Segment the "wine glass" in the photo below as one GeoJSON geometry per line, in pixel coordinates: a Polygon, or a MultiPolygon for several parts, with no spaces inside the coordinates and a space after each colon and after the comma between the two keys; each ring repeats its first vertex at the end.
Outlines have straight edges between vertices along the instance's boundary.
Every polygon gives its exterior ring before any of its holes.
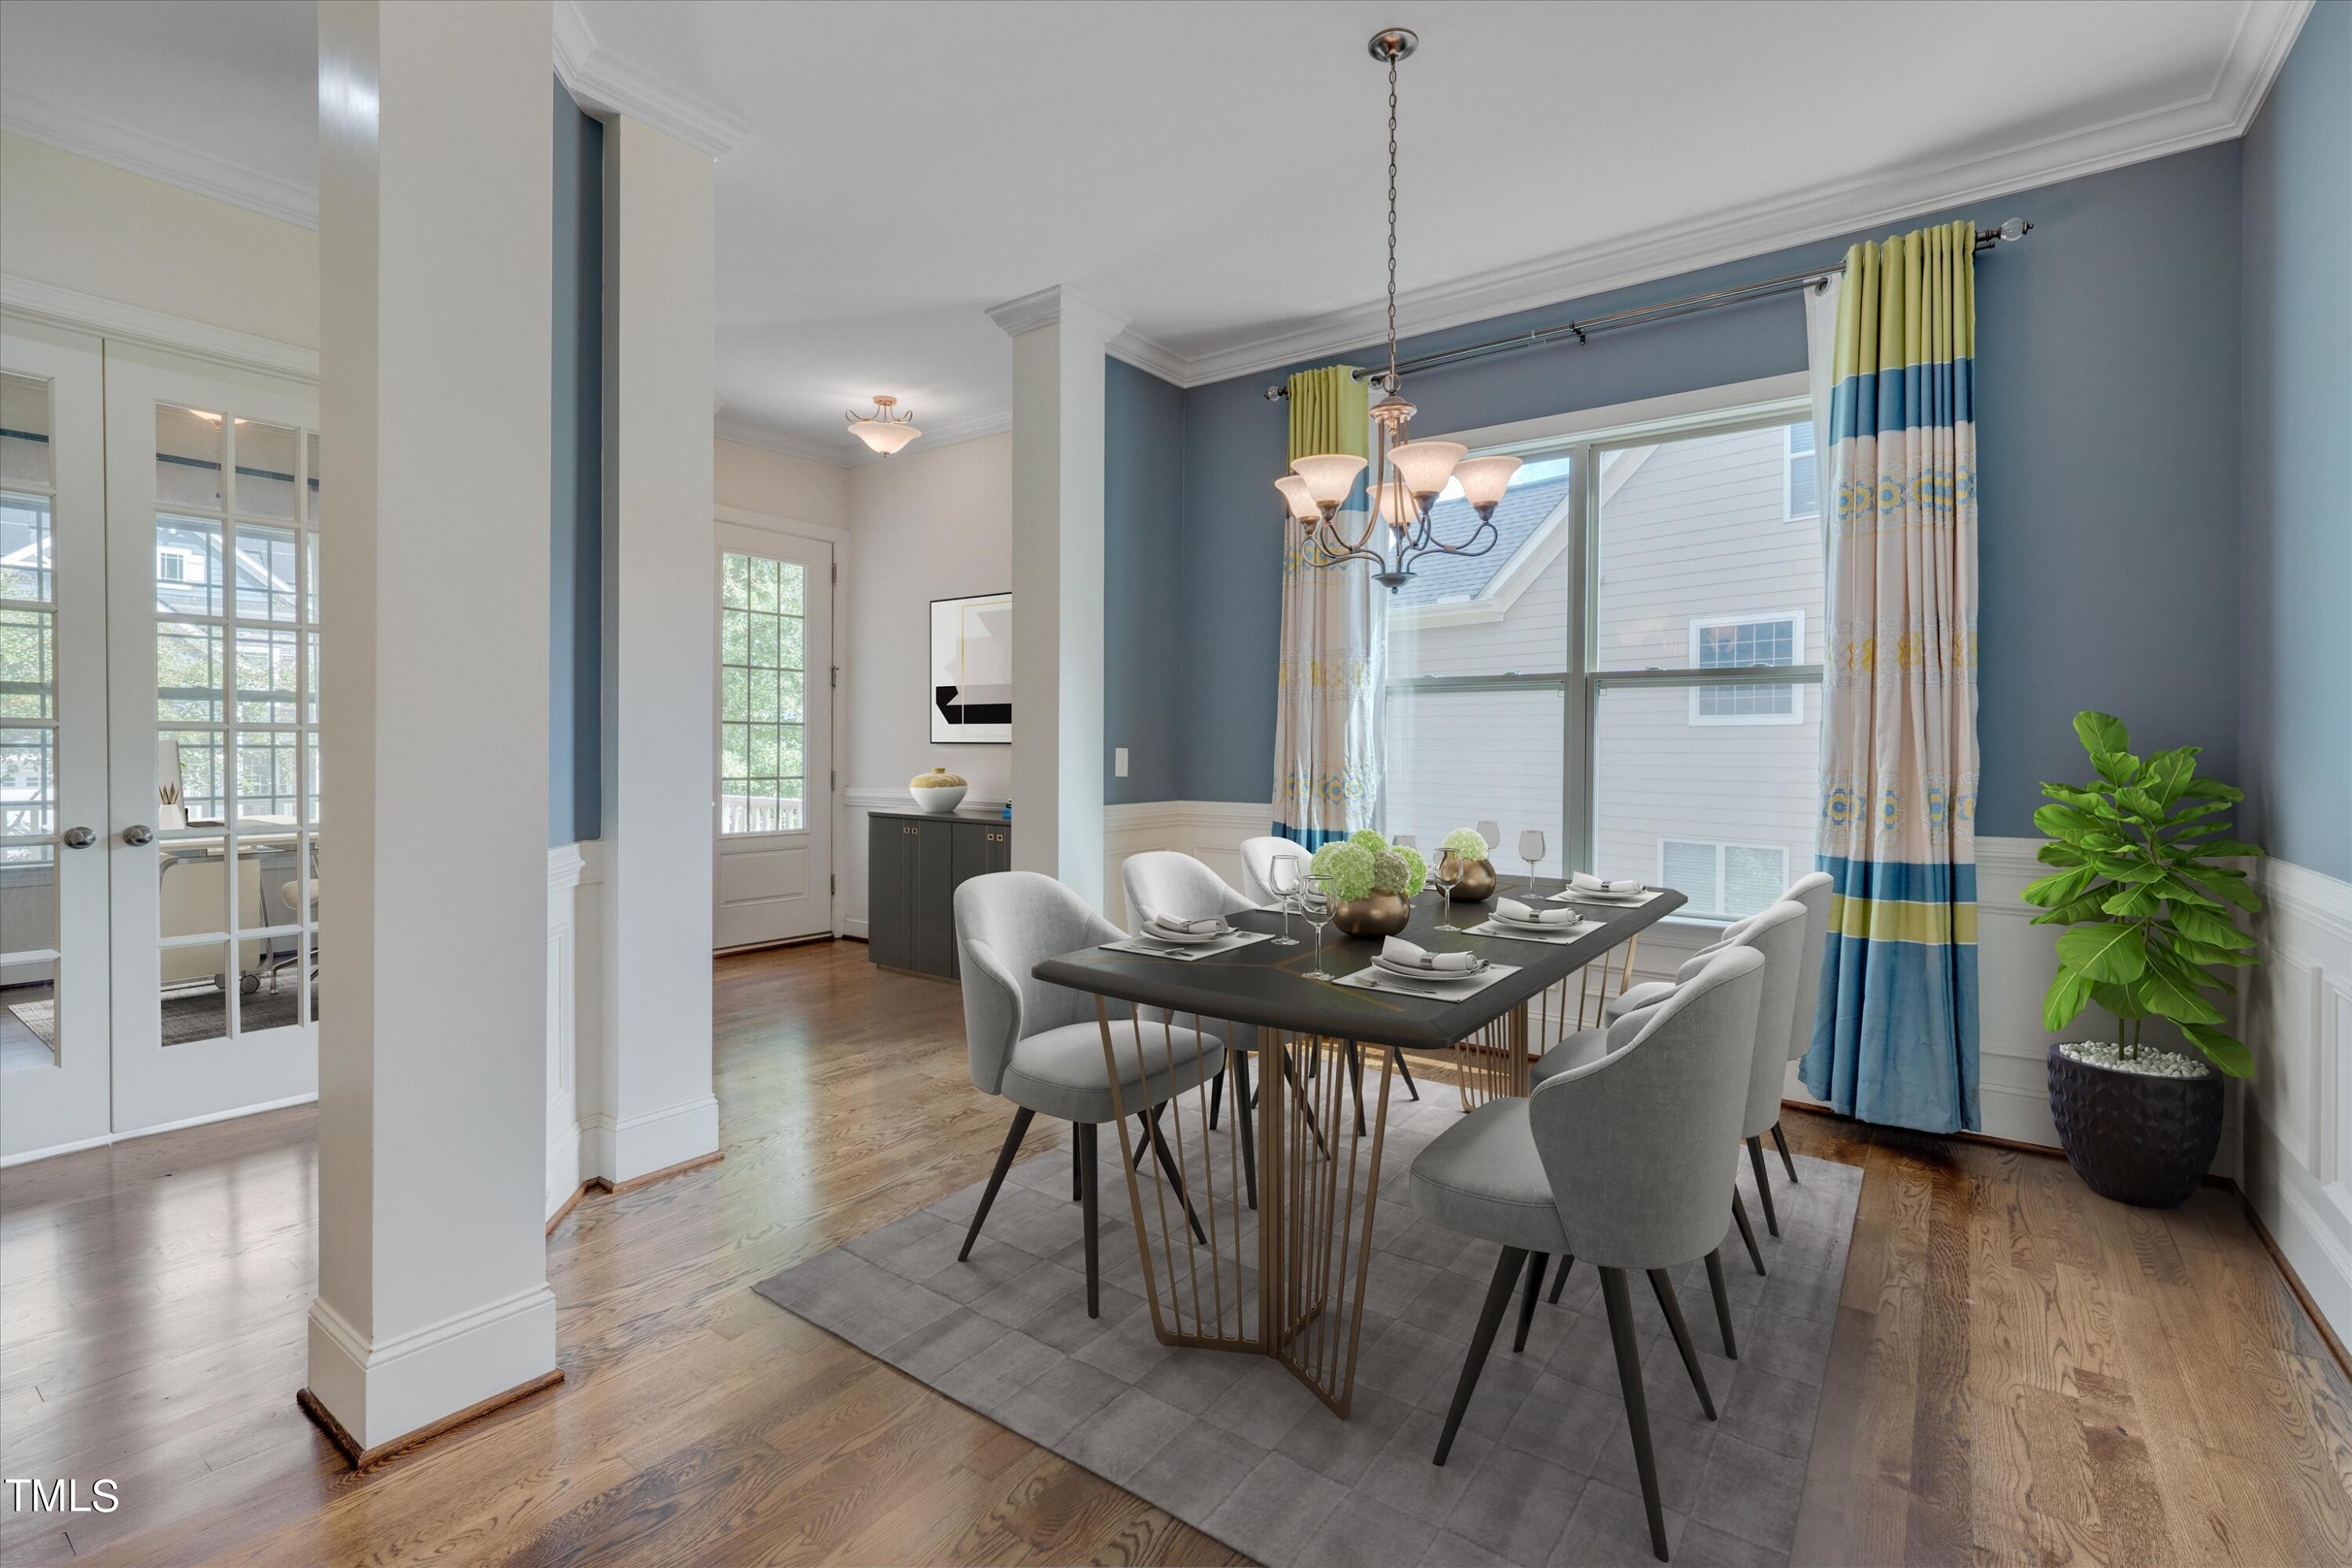
{"type": "Polygon", "coordinates": [[[1401,834],[1394,837],[1391,841],[1393,847],[1403,848],[1417,848],[1418,845],[1417,836],[1410,834],[1401,834]]]}
{"type": "Polygon", "coordinates": [[[1298,901],[1302,914],[1316,932],[1315,968],[1305,976],[1311,981],[1328,981],[1337,978],[1326,972],[1323,966],[1323,929],[1331,917],[1331,903],[1321,877],[1307,870],[1299,876],[1298,901]]]}
{"type": "Polygon", "coordinates": [[[1528,887],[1530,896],[1534,894],[1536,868],[1546,852],[1545,834],[1539,829],[1529,828],[1522,831],[1518,839],[1519,857],[1528,864],[1528,887]]]}
{"type": "Polygon", "coordinates": [[[1452,923],[1450,910],[1453,890],[1461,879],[1466,868],[1461,857],[1451,849],[1442,850],[1431,875],[1440,887],[1444,896],[1444,905],[1441,930],[1454,931],[1461,929],[1452,923]]]}
{"type": "Polygon", "coordinates": [[[1288,935],[1288,921],[1299,892],[1302,858],[1297,856],[1282,855],[1274,858],[1268,868],[1271,886],[1282,906],[1283,921],[1282,933],[1272,940],[1273,944],[1282,946],[1297,945],[1297,940],[1288,935]]]}

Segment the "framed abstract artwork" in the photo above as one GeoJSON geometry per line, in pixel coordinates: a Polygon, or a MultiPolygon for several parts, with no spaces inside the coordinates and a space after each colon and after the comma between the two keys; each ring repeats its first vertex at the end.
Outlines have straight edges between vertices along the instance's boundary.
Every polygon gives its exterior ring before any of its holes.
{"type": "Polygon", "coordinates": [[[1009,592],[930,601],[930,741],[935,743],[1010,744],[1011,738],[1013,679],[1009,592]]]}

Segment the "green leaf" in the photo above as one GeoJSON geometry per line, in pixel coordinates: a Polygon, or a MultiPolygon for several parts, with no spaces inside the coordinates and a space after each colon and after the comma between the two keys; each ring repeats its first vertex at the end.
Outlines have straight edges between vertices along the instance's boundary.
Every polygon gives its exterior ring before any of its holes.
{"type": "Polygon", "coordinates": [[[2037,827],[2049,836],[2067,842],[2079,843],[2087,838],[2113,838],[2111,830],[2088,815],[2069,805],[2052,804],[2037,808],[2033,819],[2037,827]]]}
{"type": "Polygon", "coordinates": [[[2098,923],[2076,927],[2060,937],[2057,945],[2060,961],[2096,981],[2123,984],[2137,980],[2147,969],[2147,949],[2144,930],[2137,924],[2098,923]]]}
{"type": "Polygon", "coordinates": [[[2059,867],[2074,867],[2083,865],[2084,861],[2082,852],[2068,845],[2057,842],[2045,842],[2037,849],[2036,858],[2041,863],[2059,867]]]}
{"type": "Polygon", "coordinates": [[[2266,853],[2261,847],[2248,842],[2231,839],[2220,839],[2195,844],[2192,851],[2200,857],[2213,858],[2261,858],[2266,853]]]}
{"type": "Polygon", "coordinates": [[[2123,807],[2142,820],[2152,824],[2160,820],[2165,814],[2165,806],[2158,798],[2138,785],[2126,785],[2117,792],[2117,801],[2123,807]]]}
{"type": "MultiPolygon", "coordinates": [[[[2251,913],[2262,912],[2262,900],[2242,883],[2242,879],[2233,879],[2225,868],[2200,866],[2189,876],[2195,885],[2251,913]]],[[[2176,877],[2168,879],[2174,881],[2181,879],[2176,877]]]]}
{"type": "Polygon", "coordinates": [[[2118,751],[2095,753],[2092,759],[2095,768],[2103,777],[2118,785],[2127,784],[2137,777],[2141,766],[2140,759],[2130,752],[2118,751]]]}
{"type": "Polygon", "coordinates": [[[2090,999],[2093,985],[2088,978],[2061,965],[2045,994],[2043,1014],[2045,1028],[2054,1031],[2063,1029],[2081,1013],[2090,999]]]}
{"type": "Polygon", "coordinates": [[[2150,888],[2143,885],[2126,885],[2117,889],[2104,900],[2101,907],[2105,913],[2127,919],[2137,920],[2152,918],[2158,912],[2162,901],[2160,896],[2150,888]]]}
{"type": "Polygon", "coordinates": [[[2200,965],[2235,966],[2261,962],[2254,955],[2212,945],[2176,932],[2171,939],[2171,950],[2188,962],[2200,965]]]}
{"type": "Polygon", "coordinates": [[[2179,798],[2194,773],[2195,760],[2202,749],[2195,747],[2179,747],[2157,753],[2148,758],[2143,784],[2168,811],[2179,798]]]}
{"type": "Polygon", "coordinates": [[[2119,881],[2133,884],[2152,884],[2162,880],[2168,874],[2165,865],[2148,859],[2115,856],[2095,857],[2092,861],[2105,874],[2119,881]]]}
{"type": "Polygon", "coordinates": [[[2045,908],[2064,904],[2079,898],[2098,875],[2095,868],[2085,867],[2053,873],[2029,883],[2019,895],[2026,903],[2045,908]]]}
{"type": "Polygon", "coordinates": [[[2044,795],[2060,803],[2112,820],[2121,820],[2121,815],[2105,794],[2097,790],[2069,785],[2044,783],[2042,787],[2044,795]]]}
{"type": "Polygon", "coordinates": [[[2155,885],[2174,907],[2176,917],[2181,907],[2199,907],[2217,910],[2221,908],[2220,901],[2205,894],[2198,886],[2177,876],[2168,875],[2155,885]]]}
{"type": "Polygon", "coordinates": [[[2151,1012],[2182,1024],[2217,1025],[2224,1021],[2223,1016],[2191,985],[2164,966],[2152,967],[2135,987],[2136,994],[2151,1012]]]}
{"type": "Polygon", "coordinates": [[[2210,947],[2239,952],[2251,952],[2254,945],[2252,938],[2241,931],[2224,916],[2207,907],[2195,904],[2175,903],[2170,915],[2171,922],[2180,935],[2210,947]]]}
{"type": "Polygon", "coordinates": [[[2082,897],[2032,917],[2030,923],[2040,925],[2068,925],[2102,919],[2105,914],[2105,900],[2113,890],[2112,884],[2102,884],[2082,897]]]}
{"type": "Polygon", "coordinates": [[[2220,781],[2197,777],[2189,782],[2183,788],[2182,795],[2189,798],[2207,799],[2233,804],[2244,798],[2242,791],[2220,781]]]}
{"type": "Polygon", "coordinates": [[[2149,949],[2149,974],[2141,984],[2145,985],[2159,974],[2168,975],[2175,982],[2194,990],[2210,988],[2234,994],[2235,988],[2229,981],[2211,974],[2166,946],[2151,943],[2149,949]]]}
{"type": "Polygon", "coordinates": [[[2127,729],[2120,719],[2100,711],[2085,710],[2078,712],[2073,721],[2074,730],[2086,752],[2094,754],[2128,752],[2129,737],[2127,729]]]}
{"type": "Polygon", "coordinates": [[[2093,987],[2093,997],[2095,1004],[2126,1021],[2145,1017],[2147,1014],[2129,989],[2121,985],[2097,982],[2093,987]]]}
{"type": "Polygon", "coordinates": [[[2198,1025],[2185,1025],[2182,1031],[2219,1070],[2230,1076],[2241,1078],[2251,1077],[2253,1066],[2251,1053],[2242,1042],[2215,1028],[2198,1025]]]}

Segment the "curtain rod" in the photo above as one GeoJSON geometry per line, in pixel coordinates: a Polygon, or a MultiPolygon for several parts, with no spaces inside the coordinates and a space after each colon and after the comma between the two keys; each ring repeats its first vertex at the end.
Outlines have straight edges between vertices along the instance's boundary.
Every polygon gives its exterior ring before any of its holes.
{"type": "MultiPolygon", "coordinates": [[[[1580,343],[1589,342],[1590,335],[1745,302],[1817,285],[1846,269],[1843,261],[1801,273],[1786,275],[1651,306],[1622,310],[1402,361],[1397,367],[1400,375],[1540,346],[1571,337],[1580,343]]],[[[2011,218],[1995,229],[1978,231],[1974,248],[1986,251],[2001,243],[2021,240],[2034,226],[2028,220],[2011,218]]],[[[1266,400],[1287,399],[1287,384],[1276,384],[1264,389],[1266,400]]],[[[1353,374],[1361,380],[1379,372],[1359,368],[1353,374]]]]}

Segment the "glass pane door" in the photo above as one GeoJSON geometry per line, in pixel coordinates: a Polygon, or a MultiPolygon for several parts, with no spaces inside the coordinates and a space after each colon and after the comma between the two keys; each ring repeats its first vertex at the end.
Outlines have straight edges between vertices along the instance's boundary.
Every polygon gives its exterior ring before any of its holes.
{"type": "Polygon", "coordinates": [[[725,948],[794,940],[831,931],[831,769],[829,750],[831,546],[824,542],[721,524],[718,564],[719,655],[715,675],[718,739],[713,872],[715,945],[725,948]]]}

